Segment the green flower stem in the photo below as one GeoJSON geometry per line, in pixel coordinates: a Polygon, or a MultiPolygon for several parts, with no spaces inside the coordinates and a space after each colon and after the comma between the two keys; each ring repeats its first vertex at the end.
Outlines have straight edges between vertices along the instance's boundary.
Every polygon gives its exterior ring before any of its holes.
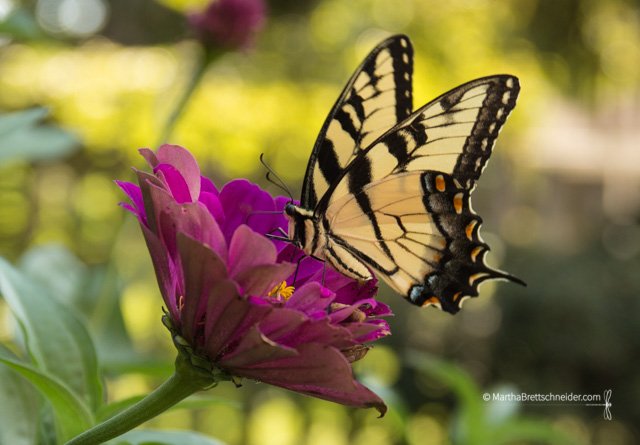
{"type": "Polygon", "coordinates": [[[202,55],[198,61],[187,86],[168,119],[165,125],[157,145],[158,146],[168,142],[169,137],[170,137],[179,118],[185,110],[187,104],[203,78],[211,62],[217,58],[220,53],[212,50],[205,49],[202,55]]]}
{"type": "Polygon", "coordinates": [[[213,374],[191,364],[188,357],[182,354],[178,354],[175,373],[159,387],[139,402],[132,406],[70,440],[66,445],[96,445],[121,435],[160,414],[197,391],[209,388],[214,385],[217,381],[213,374]]]}

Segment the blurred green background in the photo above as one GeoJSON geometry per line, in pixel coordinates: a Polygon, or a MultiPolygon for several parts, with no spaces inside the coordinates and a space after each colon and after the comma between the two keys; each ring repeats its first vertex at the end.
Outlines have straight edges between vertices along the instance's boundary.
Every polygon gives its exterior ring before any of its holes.
{"type": "MultiPolygon", "coordinates": [[[[621,445],[640,443],[640,156],[640,3],[630,0],[455,0],[449,1],[333,0],[319,1],[269,0],[267,24],[250,51],[228,53],[210,67],[169,141],[189,148],[219,186],[233,177],[247,177],[266,187],[260,152],[293,189],[298,191],[310,151],[323,120],[353,69],[373,46],[391,33],[409,34],[415,46],[414,106],[472,78],[499,73],[517,74],[522,86],[519,101],[497,144],[494,155],[474,194],[474,207],[484,219],[483,237],[493,247],[487,261],[526,280],[528,288],[499,282],[483,285],[481,298],[468,302],[458,316],[413,307],[384,287],[379,297],[393,306],[392,336],[381,341],[355,369],[387,401],[391,409],[385,418],[249,382],[240,389],[224,383],[209,394],[221,399],[166,413],[150,423],[154,428],[193,429],[232,444],[495,444],[476,431],[496,428],[511,419],[514,430],[531,433],[505,443],[563,443],[621,445]],[[483,403],[484,391],[597,394],[612,388],[612,421],[603,420],[601,407],[483,403]]],[[[0,141],[0,254],[38,275],[84,315],[97,343],[109,401],[119,401],[156,387],[170,372],[174,355],[169,336],[160,323],[161,302],[144,242],[133,217],[116,205],[123,199],[112,179],[134,180],[130,167],[144,167],[136,148],[156,146],[163,125],[186,85],[201,48],[189,33],[185,15],[204,6],[204,1],[153,0],[0,0],[0,109],[5,113],[43,106],[50,112],[32,111],[30,134],[0,141]]],[[[0,301],[0,340],[10,341],[15,327],[0,301]]]]}

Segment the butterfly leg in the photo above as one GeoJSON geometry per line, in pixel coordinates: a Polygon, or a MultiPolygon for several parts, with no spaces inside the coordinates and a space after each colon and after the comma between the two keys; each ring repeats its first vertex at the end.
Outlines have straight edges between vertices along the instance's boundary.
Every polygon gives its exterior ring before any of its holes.
{"type": "MultiPolygon", "coordinates": [[[[296,269],[295,271],[293,280],[292,285],[293,286],[295,287],[295,283],[296,283],[298,273],[301,261],[302,262],[308,256],[304,255],[303,255],[299,257],[296,263],[296,269]]],[[[293,257],[292,255],[292,259],[293,261],[293,257]]]]}
{"type": "MultiPolygon", "coordinates": [[[[309,258],[315,259],[323,264],[322,279],[321,283],[324,287],[326,272],[326,260],[320,258],[313,255],[309,255],[303,254],[297,259],[296,264],[296,271],[295,271],[292,285],[295,287],[296,282],[300,264],[304,259],[309,258]]],[[[293,255],[291,259],[293,262],[293,255]]]]}
{"type": "Polygon", "coordinates": [[[277,228],[270,232],[265,234],[266,237],[270,239],[275,240],[281,241],[289,243],[294,244],[294,241],[290,239],[287,233],[280,227],[277,228]],[[272,233],[274,231],[278,233],[277,235],[272,233]]]}
{"type": "Polygon", "coordinates": [[[326,271],[326,260],[323,259],[315,256],[313,255],[310,257],[318,261],[322,262],[323,266],[322,275],[322,279],[321,283],[323,287],[325,283],[326,271]]]}

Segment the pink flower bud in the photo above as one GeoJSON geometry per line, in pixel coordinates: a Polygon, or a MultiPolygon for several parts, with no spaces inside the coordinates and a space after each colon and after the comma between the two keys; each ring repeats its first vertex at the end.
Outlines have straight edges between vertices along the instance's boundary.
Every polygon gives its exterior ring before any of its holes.
{"type": "Polygon", "coordinates": [[[263,26],[265,19],[265,6],[263,0],[218,0],[210,3],[203,11],[189,16],[189,23],[194,30],[198,39],[207,47],[215,47],[228,50],[245,49],[253,43],[256,34],[263,26]]]}

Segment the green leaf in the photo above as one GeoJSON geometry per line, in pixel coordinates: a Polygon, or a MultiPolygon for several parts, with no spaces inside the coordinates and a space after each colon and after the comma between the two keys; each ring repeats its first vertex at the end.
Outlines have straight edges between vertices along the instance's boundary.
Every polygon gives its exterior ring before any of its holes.
{"type": "Polygon", "coordinates": [[[487,442],[495,445],[519,443],[546,443],[556,445],[575,445],[579,442],[560,431],[547,422],[527,419],[522,419],[518,420],[513,420],[496,429],[492,429],[487,442]]]}
{"type": "Polygon", "coordinates": [[[43,108],[33,108],[24,111],[9,113],[0,116],[0,135],[5,135],[13,131],[23,131],[36,124],[47,116],[47,110],[43,108]]]}
{"type": "MultiPolygon", "coordinates": [[[[135,348],[127,330],[121,308],[121,299],[123,284],[114,264],[108,264],[92,268],[85,282],[80,304],[87,310],[87,316],[91,321],[96,346],[103,369],[121,366],[127,366],[132,363],[146,360],[135,348]]],[[[171,374],[172,368],[167,374],[171,374]]]]}
{"type": "Polygon", "coordinates": [[[46,36],[38,26],[37,23],[29,11],[23,8],[17,8],[10,13],[0,24],[0,32],[8,35],[15,39],[26,41],[40,40],[46,38],[46,36]]]}
{"type": "Polygon", "coordinates": [[[39,418],[38,445],[58,445],[59,441],[57,435],[56,426],[55,413],[50,403],[43,405],[39,418]]]}
{"type": "Polygon", "coordinates": [[[50,403],[54,410],[59,429],[60,439],[65,440],[71,438],[89,428],[93,422],[92,416],[85,404],[63,383],[59,380],[52,376],[16,359],[12,356],[0,350],[0,363],[4,364],[19,374],[33,384],[50,403]]]}
{"type": "Polygon", "coordinates": [[[106,445],[225,445],[221,441],[208,437],[198,433],[186,431],[172,431],[150,430],[134,430],[123,435],[106,443],[106,445]]]}
{"type": "Polygon", "coordinates": [[[456,442],[471,444],[483,443],[486,431],[485,424],[486,419],[480,390],[468,374],[458,367],[425,353],[410,353],[408,359],[410,364],[452,390],[456,395],[460,403],[460,410],[456,432],[460,436],[456,438],[456,442]]]}
{"type": "MultiPolygon", "coordinates": [[[[30,249],[20,259],[20,270],[46,288],[62,302],[71,305],[82,313],[90,323],[91,330],[101,366],[103,370],[127,365],[141,360],[139,353],[135,351],[123,319],[120,303],[122,284],[113,264],[106,264],[89,268],[64,246],[54,244],[38,246],[30,249]]],[[[173,372],[171,367],[167,374],[173,372]]]]}
{"type": "Polygon", "coordinates": [[[88,274],[87,267],[73,254],[63,246],[55,244],[41,245],[30,249],[21,257],[19,266],[21,271],[38,282],[44,288],[48,289],[49,293],[55,295],[58,300],[68,304],[76,304],[78,298],[88,274]]]}
{"type": "MultiPolygon", "coordinates": [[[[499,408],[483,401],[480,390],[468,374],[463,370],[455,365],[421,352],[413,352],[408,355],[408,360],[410,364],[433,379],[450,388],[456,395],[460,403],[460,414],[452,436],[453,442],[468,445],[483,445],[488,444],[495,445],[521,443],[547,443],[556,445],[575,445],[577,441],[554,428],[549,422],[542,420],[534,420],[522,417],[517,417],[517,407],[512,405],[499,408]]],[[[504,387],[499,391],[513,391],[508,387],[504,387]]]]}
{"type": "Polygon", "coordinates": [[[24,335],[27,350],[39,369],[57,377],[61,381],[66,382],[74,393],[94,410],[102,403],[102,388],[98,373],[96,353],[91,339],[84,325],[74,314],[71,308],[64,306],[51,294],[14,268],[5,260],[0,257],[0,290],[13,314],[18,321],[24,335]]]}
{"type": "Polygon", "coordinates": [[[0,116],[0,161],[19,159],[28,161],[59,158],[67,155],[76,149],[79,143],[77,138],[69,133],[59,128],[47,125],[37,125],[46,115],[48,111],[39,108],[23,111],[10,113],[0,116]]]}
{"type": "MultiPolygon", "coordinates": [[[[36,442],[38,430],[38,417],[41,403],[37,393],[32,386],[17,373],[7,366],[0,365],[0,444],[25,445],[31,445],[36,442]]],[[[10,357],[14,355],[0,343],[0,354],[10,357]]]]}

